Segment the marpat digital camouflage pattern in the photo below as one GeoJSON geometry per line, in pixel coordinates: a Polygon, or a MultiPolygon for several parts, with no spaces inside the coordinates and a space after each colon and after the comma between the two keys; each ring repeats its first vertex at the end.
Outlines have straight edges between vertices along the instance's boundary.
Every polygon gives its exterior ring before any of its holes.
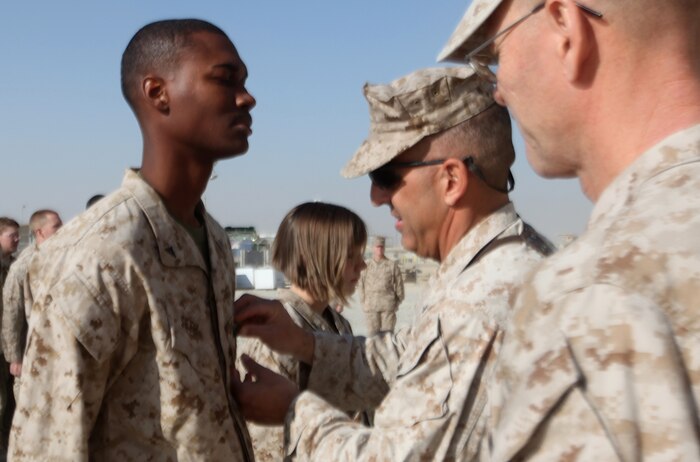
{"type": "MultiPolygon", "coordinates": [[[[24,350],[32,300],[31,296],[24,284],[29,263],[34,254],[38,249],[36,244],[32,244],[24,249],[10,268],[2,291],[3,304],[1,337],[2,349],[5,359],[9,363],[22,363],[24,350]]],[[[21,377],[15,377],[13,386],[15,397],[17,399],[21,377]]]]}
{"type": "MultiPolygon", "coordinates": [[[[0,457],[4,456],[7,440],[7,435],[8,431],[2,421],[2,417],[5,413],[7,408],[9,397],[9,381],[11,377],[9,369],[5,363],[2,356],[0,356],[0,457]]],[[[10,270],[15,260],[12,255],[4,257],[0,254],[0,292],[2,291],[10,270]]],[[[2,319],[3,305],[2,297],[0,295],[0,320],[2,319]]],[[[0,341],[0,353],[2,353],[1,349],[2,345],[0,341]]]]}
{"type": "Polygon", "coordinates": [[[286,453],[297,460],[373,461],[422,460],[472,460],[478,453],[487,415],[483,412],[489,398],[485,387],[497,354],[503,325],[510,309],[509,298],[511,292],[552,247],[519,219],[510,203],[475,226],[450,252],[431,281],[422,302],[423,308],[412,326],[394,335],[382,334],[369,338],[315,334],[315,351],[309,386],[316,394],[307,391],[298,396],[287,417],[286,453]],[[372,428],[352,421],[337,409],[377,407],[372,428]]]}
{"type": "Polygon", "coordinates": [[[370,128],[369,135],[342,170],[341,175],[348,178],[361,176],[382,166],[427,136],[438,133],[472,118],[495,104],[492,95],[492,85],[486,80],[475,78],[473,69],[462,66],[449,68],[428,68],[419,70],[386,84],[365,84],[363,91],[370,109],[370,128]]]}
{"type": "MultiPolygon", "coordinates": [[[[327,308],[326,312],[333,318],[333,325],[330,325],[324,316],[315,312],[297,295],[289,289],[280,289],[277,294],[280,301],[289,315],[297,325],[310,331],[344,335],[352,335],[351,325],[344,317],[332,309],[327,308]]],[[[296,382],[301,390],[306,390],[310,372],[310,367],[289,356],[277,354],[257,339],[238,337],[238,355],[246,354],[265,367],[286,377],[296,382]]],[[[284,456],[284,426],[267,426],[248,423],[249,430],[257,462],[276,462],[282,460],[284,456]]],[[[238,366],[239,372],[245,372],[239,361],[238,366]]]]}
{"type": "MultiPolygon", "coordinates": [[[[12,255],[6,257],[0,256],[0,290],[4,290],[4,285],[5,283],[12,265],[15,260],[12,255]]],[[[0,314],[4,310],[3,303],[3,298],[5,297],[0,297],[0,314]]],[[[1,315],[0,319],[2,319],[1,315]]]]}
{"type": "Polygon", "coordinates": [[[122,187],[67,224],[62,231],[43,244],[31,262],[27,279],[34,297],[20,394],[12,430],[10,445],[10,460],[94,461],[231,461],[252,460],[252,451],[244,422],[229,391],[228,371],[236,358],[232,324],[235,283],[234,264],[226,232],[204,212],[211,270],[188,232],[171,218],[157,193],[133,171],[127,171],[122,187]]]}
{"type": "Polygon", "coordinates": [[[523,460],[647,460],[700,461],[700,428],[698,424],[700,391],[700,124],[675,134],[643,154],[608,186],[596,204],[586,232],[574,243],[544,263],[523,287],[517,298],[496,371],[494,413],[495,426],[490,437],[492,461],[523,460]]]}
{"type": "Polygon", "coordinates": [[[472,0],[468,8],[463,17],[438,56],[438,61],[448,60],[460,62],[463,61],[466,55],[483,43],[488,37],[484,36],[481,27],[504,0],[472,0]]]}
{"type": "Polygon", "coordinates": [[[2,339],[3,353],[7,362],[22,362],[23,353],[26,337],[27,321],[32,301],[25,305],[25,292],[24,283],[29,263],[37,249],[36,245],[32,244],[22,251],[10,269],[3,287],[2,339]]]}

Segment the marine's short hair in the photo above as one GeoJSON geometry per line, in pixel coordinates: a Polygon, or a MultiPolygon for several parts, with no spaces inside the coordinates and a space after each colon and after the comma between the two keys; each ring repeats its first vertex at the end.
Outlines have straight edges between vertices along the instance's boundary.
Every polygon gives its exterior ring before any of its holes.
{"type": "Polygon", "coordinates": [[[365,224],[359,216],[347,208],[333,204],[318,202],[308,202],[296,206],[283,218],[272,246],[272,264],[285,275],[291,283],[309,292],[315,300],[336,300],[343,304],[347,304],[347,294],[343,293],[343,274],[346,263],[351,259],[363,253],[367,240],[367,233],[365,224]]]}
{"type": "Polygon", "coordinates": [[[34,212],[31,216],[29,222],[29,227],[33,234],[34,233],[45,224],[49,215],[54,215],[58,216],[58,213],[56,211],[48,209],[42,209],[34,212]]]}
{"type": "Polygon", "coordinates": [[[515,161],[515,152],[512,140],[512,131],[510,115],[507,109],[499,105],[495,104],[474,117],[434,136],[444,137],[450,151],[459,156],[472,156],[475,163],[483,174],[485,179],[491,186],[506,190],[510,168],[515,161]]]}
{"type": "Polygon", "coordinates": [[[139,87],[142,76],[151,71],[155,70],[160,71],[169,69],[178,63],[179,57],[183,49],[189,47],[194,43],[191,39],[192,33],[203,32],[209,32],[221,35],[228,38],[227,34],[216,26],[206,21],[198,19],[171,19],[154,22],[143,26],[132,38],[128,44],[122,56],[121,65],[121,86],[124,97],[129,105],[134,109],[135,97],[139,87]]]}
{"type": "Polygon", "coordinates": [[[7,228],[9,228],[13,227],[19,229],[19,225],[14,219],[7,217],[0,217],[0,233],[4,232],[7,228]]]}

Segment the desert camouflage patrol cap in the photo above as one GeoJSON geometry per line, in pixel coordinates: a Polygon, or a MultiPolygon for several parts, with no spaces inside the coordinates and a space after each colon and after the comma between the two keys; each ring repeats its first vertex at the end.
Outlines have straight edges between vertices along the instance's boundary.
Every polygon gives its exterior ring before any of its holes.
{"type": "Polygon", "coordinates": [[[369,105],[370,115],[370,134],[340,173],[345,177],[350,178],[366,174],[384,165],[403,152],[416,144],[425,137],[448,129],[475,116],[494,104],[491,83],[479,78],[470,67],[430,68],[419,70],[385,85],[364,84],[364,93],[369,105]]]}
{"type": "Polygon", "coordinates": [[[385,237],[381,236],[375,236],[373,239],[373,246],[377,246],[384,247],[385,245],[385,237]]]}
{"type": "Polygon", "coordinates": [[[481,44],[486,38],[478,31],[481,27],[502,2],[504,0],[473,0],[457,27],[440,53],[438,57],[438,61],[463,61],[466,55],[481,44]]]}

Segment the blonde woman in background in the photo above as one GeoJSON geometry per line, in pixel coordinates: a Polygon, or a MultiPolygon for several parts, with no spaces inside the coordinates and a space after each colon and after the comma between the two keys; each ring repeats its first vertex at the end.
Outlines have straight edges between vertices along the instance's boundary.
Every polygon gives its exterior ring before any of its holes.
{"type": "MultiPolygon", "coordinates": [[[[353,334],[349,322],[335,309],[337,305],[346,305],[355,288],[365,265],[363,255],[367,239],[366,227],[361,218],[353,212],[341,206],[318,202],[300,204],[291,210],[283,219],[272,247],[272,264],[285,275],[290,284],[289,289],[279,289],[277,297],[296,324],[311,331],[321,331],[342,335],[353,334]]],[[[250,338],[238,338],[238,353],[247,355],[260,364],[295,381],[301,391],[307,387],[310,367],[288,356],[275,353],[258,340],[250,338]]],[[[258,426],[249,422],[248,425],[257,461],[278,461],[283,459],[283,426],[258,426]]],[[[357,418],[367,424],[370,420],[366,413],[358,413],[357,418]]],[[[242,376],[246,372],[239,355],[238,368],[242,376]]]]}

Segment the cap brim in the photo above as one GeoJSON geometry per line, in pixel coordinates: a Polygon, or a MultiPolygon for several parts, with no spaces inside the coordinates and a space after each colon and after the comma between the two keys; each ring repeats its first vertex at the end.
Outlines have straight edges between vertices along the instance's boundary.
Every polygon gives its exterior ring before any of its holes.
{"type": "Polygon", "coordinates": [[[364,141],[363,143],[353,156],[343,168],[340,173],[344,178],[355,178],[366,174],[386,164],[399,155],[416,144],[428,134],[417,131],[413,136],[405,136],[399,140],[383,140],[378,137],[372,137],[364,141]],[[379,152],[383,153],[380,155],[376,154],[379,152]]]}
{"type": "Polygon", "coordinates": [[[473,0],[462,19],[437,57],[437,61],[443,61],[464,62],[464,58],[468,53],[479,45],[479,39],[474,37],[476,33],[484,24],[497,8],[501,4],[502,0],[473,0]]]}

